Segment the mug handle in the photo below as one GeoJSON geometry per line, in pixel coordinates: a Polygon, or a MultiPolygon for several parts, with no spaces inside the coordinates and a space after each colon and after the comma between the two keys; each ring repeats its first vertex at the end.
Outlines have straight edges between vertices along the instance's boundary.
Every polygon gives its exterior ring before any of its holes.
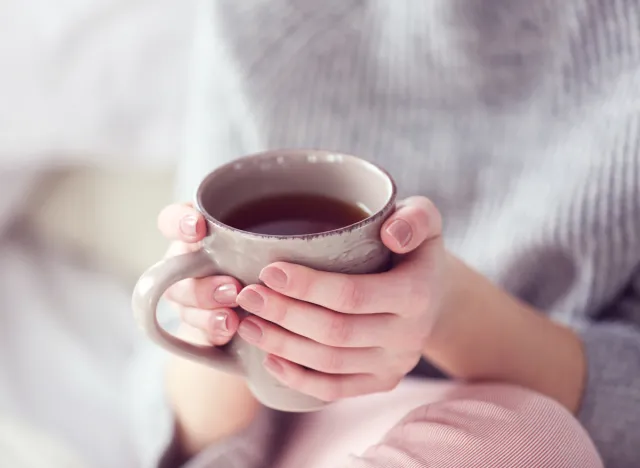
{"type": "Polygon", "coordinates": [[[237,356],[221,348],[191,344],[176,337],[165,331],[158,322],[156,314],[158,304],[166,290],[176,282],[189,278],[200,278],[216,275],[223,274],[206,251],[201,249],[197,251],[165,259],[150,267],[139,279],[134,289],[132,300],[132,306],[135,319],[138,325],[152,341],[171,352],[186,358],[218,369],[225,372],[243,375],[244,370],[237,356]]]}

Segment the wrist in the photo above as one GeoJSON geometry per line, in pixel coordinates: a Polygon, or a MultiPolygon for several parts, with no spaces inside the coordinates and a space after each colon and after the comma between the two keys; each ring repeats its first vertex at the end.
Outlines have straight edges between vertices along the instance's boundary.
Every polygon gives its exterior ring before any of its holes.
{"type": "Polygon", "coordinates": [[[450,255],[450,289],[443,302],[443,311],[424,350],[424,356],[451,376],[471,381],[494,381],[520,385],[554,398],[573,412],[577,411],[582,394],[586,371],[586,362],[580,338],[570,329],[553,322],[541,313],[492,284],[489,280],[471,269],[458,259],[450,255]]]}
{"type": "MultiPolygon", "coordinates": [[[[257,415],[260,405],[250,392],[243,378],[235,375],[227,374],[177,356],[172,355],[169,360],[166,372],[166,386],[168,399],[175,415],[176,425],[176,437],[179,449],[185,458],[189,458],[211,445],[227,437],[235,435],[248,427],[257,415]]],[[[182,330],[179,334],[183,339],[202,344],[201,339],[182,330]]]]}

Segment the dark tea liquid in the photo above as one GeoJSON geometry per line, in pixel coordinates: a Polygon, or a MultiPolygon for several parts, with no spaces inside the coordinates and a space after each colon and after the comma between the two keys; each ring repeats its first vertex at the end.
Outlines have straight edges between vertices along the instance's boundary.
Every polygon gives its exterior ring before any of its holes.
{"type": "Polygon", "coordinates": [[[369,217],[369,213],[358,206],[334,198],[310,194],[287,194],[267,197],[255,200],[240,206],[221,219],[222,222],[237,229],[260,234],[273,235],[305,235],[319,233],[338,229],[361,221],[369,217]]]}

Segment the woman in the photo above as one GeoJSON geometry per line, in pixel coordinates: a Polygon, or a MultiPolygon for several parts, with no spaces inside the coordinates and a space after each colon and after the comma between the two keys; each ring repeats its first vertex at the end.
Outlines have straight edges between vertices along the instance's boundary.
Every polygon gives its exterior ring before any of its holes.
{"type": "MultiPolygon", "coordinates": [[[[276,416],[258,406],[241,381],[172,357],[166,365],[166,401],[159,394],[152,409],[172,408],[175,413],[174,451],[156,442],[148,457],[176,464],[181,457],[193,466],[403,467],[407,466],[592,467],[631,468],[640,457],[640,397],[636,389],[640,370],[640,308],[637,269],[640,258],[638,184],[639,162],[640,2],[616,0],[554,2],[447,0],[421,2],[246,1],[203,1],[194,75],[194,114],[182,176],[183,188],[192,190],[209,169],[241,155],[277,147],[322,147],[363,156],[391,170],[406,200],[380,232],[386,245],[401,257],[392,272],[360,278],[331,275],[288,264],[274,264],[263,271],[264,286],[241,286],[226,276],[177,284],[167,295],[181,313],[184,334],[220,346],[235,333],[270,353],[264,365],[285,385],[335,403],[323,413],[303,416],[274,463],[266,461],[276,416]],[[422,358],[428,364],[422,374],[437,375],[435,367],[453,381],[401,381],[422,358]],[[294,324],[281,319],[286,308],[297,308],[308,320],[294,324]],[[238,303],[256,315],[240,322],[230,307],[238,303]],[[375,320],[382,307],[393,319],[388,323],[375,320]],[[337,325],[333,341],[321,332],[337,325]]],[[[189,206],[175,204],[160,214],[160,229],[174,242],[171,255],[195,248],[205,232],[202,218],[189,206]]],[[[164,434],[145,428],[150,440],[169,440],[172,421],[164,410],[164,434]]]]}

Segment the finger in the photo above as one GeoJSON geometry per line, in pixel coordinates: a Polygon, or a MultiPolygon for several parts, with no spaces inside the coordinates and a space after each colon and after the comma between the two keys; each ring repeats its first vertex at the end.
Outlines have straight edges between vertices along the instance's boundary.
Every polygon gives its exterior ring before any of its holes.
{"type": "Polygon", "coordinates": [[[195,279],[187,279],[179,282],[170,287],[165,294],[166,298],[182,306],[193,307],[203,309],[211,309],[236,306],[236,297],[241,288],[240,283],[234,278],[227,276],[216,276],[207,278],[195,279]]]}
{"type": "Polygon", "coordinates": [[[340,348],[327,346],[290,332],[269,322],[256,317],[251,317],[242,321],[237,332],[244,340],[270,354],[275,355],[309,368],[326,373],[337,374],[350,374],[368,372],[374,372],[379,365],[381,348],[340,348]]]}
{"type": "Polygon", "coordinates": [[[186,342],[191,344],[204,346],[211,345],[211,343],[206,334],[200,329],[192,326],[183,321],[181,321],[175,333],[175,336],[186,342]]]}
{"type": "Polygon", "coordinates": [[[165,254],[164,258],[169,258],[188,253],[192,252],[199,249],[198,244],[187,244],[183,242],[179,241],[173,241],[170,245],[165,254]]]}
{"type": "Polygon", "coordinates": [[[372,374],[356,374],[344,375],[323,373],[308,369],[273,355],[269,355],[264,362],[265,368],[284,385],[300,392],[328,402],[346,398],[392,390],[399,383],[394,380],[384,380],[372,374]]]}
{"type": "Polygon", "coordinates": [[[239,319],[236,313],[231,309],[226,309],[206,310],[188,307],[181,308],[181,317],[184,323],[185,323],[204,332],[211,344],[221,346],[227,344],[236,332],[239,325],[239,319]]]}
{"type": "Polygon", "coordinates": [[[397,210],[383,225],[381,231],[381,238],[386,247],[398,254],[404,254],[412,251],[427,241],[439,238],[442,232],[442,219],[440,213],[432,202],[424,197],[411,197],[402,202],[397,210]]]}
{"type": "Polygon", "coordinates": [[[188,243],[193,243],[198,242],[204,238],[206,234],[206,224],[202,215],[191,206],[183,204],[173,204],[164,208],[158,216],[158,227],[161,233],[168,239],[173,240],[177,240],[188,243]]]}
{"type": "Polygon", "coordinates": [[[289,297],[321,306],[336,311],[349,314],[395,313],[414,305],[417,290],[423,287],[420,275],[395,275],[393,270],[387,273],[366,275],[350,275],[317,271],[303,266],[280,262],[276,262],[263,269],[259,278],[270,288],[289,297]]]}
{"type": "Polygon", "coordinates": [[[395,336],[391,330],[395,327],[399,318],[391,314],[359,315],[344,314],[312,304],[287,297],[261,285],[252,285],[243,289],[237,297],[237,303],[244,309],[289,331],[328,346],[358,348],[382,346],[388,342],[390,336],[395,336]]]}

